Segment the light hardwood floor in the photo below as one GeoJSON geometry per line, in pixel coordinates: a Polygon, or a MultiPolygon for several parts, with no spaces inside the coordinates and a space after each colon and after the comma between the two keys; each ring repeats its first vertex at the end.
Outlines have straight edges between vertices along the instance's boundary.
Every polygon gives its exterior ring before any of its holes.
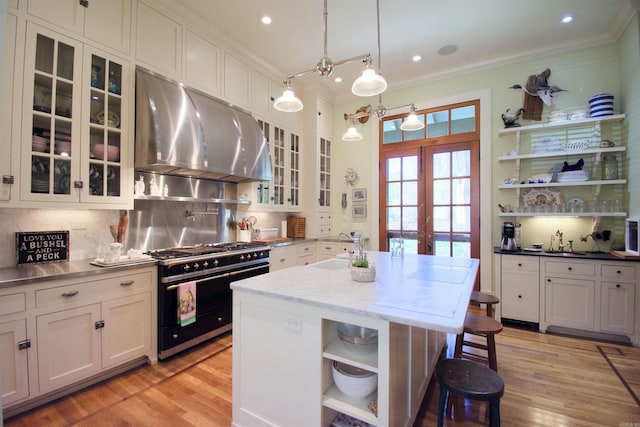
{"type": "MultiPolygon", "coordinates": [[[[640,427],[640,348],[539,333],[512,327],[506,327],[496,338],[499,372],[505,383],[505,393],[501,401],[502,427],[570,426],[640,427]]],[[[231,362],[232,358],[231,335],[227,334],[179,356],[153,366],[144,366],[68,397],[5,421],[6,427],[122,426],[229,426],[231,422],[231,362]]],[[[485,403],[465,402],[464,409],[444,424],[450,426],[485,426],[485,403]]],[[[414,427],[436,426],[438,388],[432,381],[414,427]]],[[[451,354],[455,337],[450,336],[447,354],[451,354]]]]}

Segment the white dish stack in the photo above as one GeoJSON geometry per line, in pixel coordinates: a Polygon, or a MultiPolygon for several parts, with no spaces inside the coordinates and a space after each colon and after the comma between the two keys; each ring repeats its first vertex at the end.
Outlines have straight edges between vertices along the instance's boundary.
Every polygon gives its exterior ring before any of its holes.
{"type": "Polygon", "coordinates": [[[608,93],[598,93],[589,99],[590,113],[590,117],[599,117],[606,116],[614,114],[613,108],[613,104],[614,96],[608,93]]]}

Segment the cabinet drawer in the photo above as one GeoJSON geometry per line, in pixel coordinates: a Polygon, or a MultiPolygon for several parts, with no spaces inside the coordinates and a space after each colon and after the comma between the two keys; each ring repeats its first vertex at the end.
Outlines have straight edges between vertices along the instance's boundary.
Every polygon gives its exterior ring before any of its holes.
{"type": "Polygon", "coordinates": [[[601,271],[601,276],[606,279],[630,283],[634,283],[636,279],[636,267],[629,265],[607,264],[603,264],[601,271]]]}
{"type": "Polygon", "coordinates": [[[353,243],[349,242],[339,242],[341,243],[333,242],[327,242],[319,241],[318,244],[318,253],[328,255],[337,255],[341,253],[347,253],[352,250],[353,243]]]}
{"type": "Polygon", "coordinates": [[[595,276],[596,267],[595,263],[562,262],[561,262],[547,261],[544,264],[544,271],[547,273],[553,273],[567,275],[572,275],[595,276]]]}
{"type": "Polygon", "coordinates": [[[23,292],[19,293],[4,295],[0,296],[0,316],[22,312],[26,310],[26,294],[23,292]]]}
{"type": "Polygon", "coordinates": [[[528,256],[502,255],[502,269],[505,270],[525,271],[532,272],[539,272],[539,257],[528,256]]]}
{"type": "Polygon", "coordinates": [[[133,274],[107,278],[89,282],[82,282],[74,284],[50,288],[36,291],[36,307],[40,308],[59,304],[76,303],[83,303],[107,296],[123,294],[135,292],[140,290],[147,289],[151,281],[151,272],[142,272],[137,274],[133,274]]]}
{"type": "Polygon", "coordinates": [[[316,252],[316,244],[315,242],[313,243],[307,243],[296,245],[296,252],[299,257],[311,254],[315,254],[316,252]]]}

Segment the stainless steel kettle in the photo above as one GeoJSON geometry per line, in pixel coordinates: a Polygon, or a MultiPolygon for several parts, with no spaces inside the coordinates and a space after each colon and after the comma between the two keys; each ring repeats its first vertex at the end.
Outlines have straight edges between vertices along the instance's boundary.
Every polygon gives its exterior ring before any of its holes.
{"type": "Polygon", "coordinates": [[[515,225],[511,222],[504,222],[502,226],[502,231],[501,250],[510,251],[517,251],[517,246],[515,238],[515,225]]]}

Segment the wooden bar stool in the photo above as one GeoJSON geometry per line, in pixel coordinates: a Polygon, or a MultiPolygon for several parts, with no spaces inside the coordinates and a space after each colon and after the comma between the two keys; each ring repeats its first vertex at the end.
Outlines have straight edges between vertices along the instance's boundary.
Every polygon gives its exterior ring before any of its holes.
{"type": "Polygon", "coordinates": [[[495,372],[483,365],[472,361],[459,359],[443,359],[437,363],[434,374],[439,384],[440,390],[438,413],[438,427],[443,427],[447,396],[451,401],[452,394],[463,398],[478,401],[486,401],[489,405],[489,422],[491,427],[500,427],[500,399],[504,393],[504,383],[500,376],[495,372]]]}
{"type": "Polygon", "coordinates": [[[486,308],[487,316],[493,318],[494,316],[494,310],[493,306],[500,302],[499,298],[491,294],[477,291],[472,291],[470,299],[470,303],[479,304],[485,304],[486,308]]]}
{"type": "Polygon", "coordinates": [[[502,324],[498,321],[490,317],[468,312],[465,317],[463,333],[457,335],[454,354],[454,358],[461,358],[473,360],[483,363],[487,363],[491,369],[497,372],[497,362],[495,342],[495,334],[501,332],[503,328],[502,324]],[[485,344],[475,341],[465,340],[465,334],[471,334],[477,336],[483,337],[487,340],[485,344]],[[465,347],[471,347],[483,350],[487,353],[486,357],[476,353],[465,351],[465,347]]]}

